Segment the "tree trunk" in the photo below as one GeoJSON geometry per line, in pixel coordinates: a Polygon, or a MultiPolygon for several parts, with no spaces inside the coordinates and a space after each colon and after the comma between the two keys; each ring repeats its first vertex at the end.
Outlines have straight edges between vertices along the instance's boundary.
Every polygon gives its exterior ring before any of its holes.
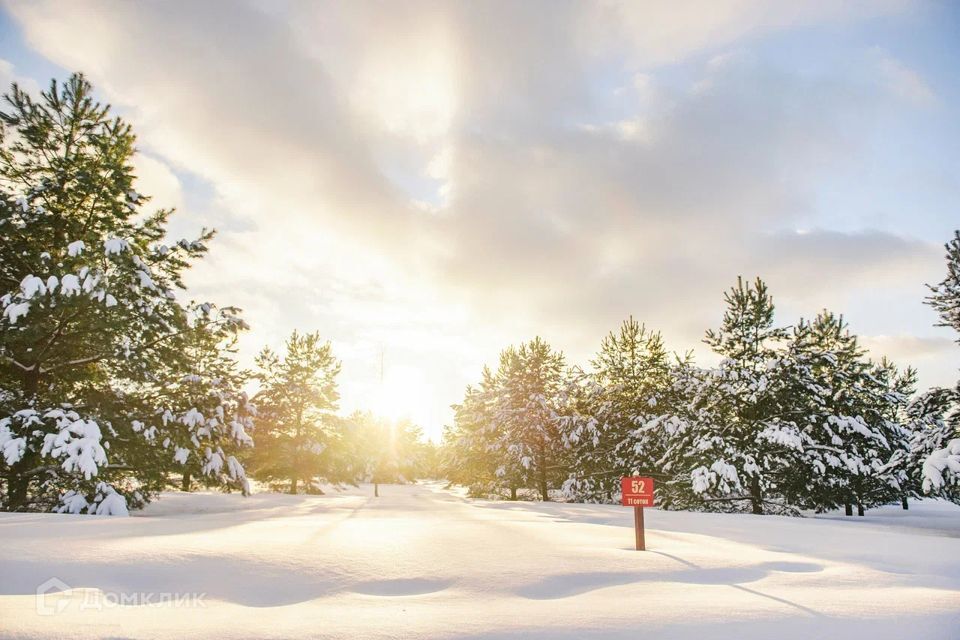
{"type": "Polygon", "coordinates": [[[11,511],[18,511],[22,509],[27,501],[29,480],[20,474],[11,471],[7,476],[7,502],[5,509],[11,511]]]}
{"type": "Polygon", "coordinates": [[[35,398],[38,392],[40,375],[39,370],[39,365],[34,365],[34,369],[24,372],[21,381],[22,385],[22,389],[27,399],[31,400],[35,398]]]}
{"type": "Polygon", "coordinates": [[[538,486],[541,497],[543,501],[549,501],[549,498],[547,480],[546,457],[544,446],[541,444],[539,453],[538,486]]]}
{"type": "Polygon", "coordinates": [[[515,486],[511,486],[510,489],[510,500],[515,501],[517,500],[517,487],[515,486]]]}
{"type": "Polygon", "coordinates": [[[908,510],[909,508],[908,499],[905,495],[901,497],[901,505],[903,510],[908,510]]]}
{"type": "Polygon", "coordinates": [[[851,516],[853,515],[852,504],[848,502],[846,503],[845,504],[845,515],[847,516],[851,516]]]}
{"type": "Polygon", "coordinates": [[[374,482],[374,491],[375,489],[374,497],[379,497],[379,484],[378,482],[374,482]]]}
{"type": "Polygon", "coordinates": [[[864,507],[862,503],[858,502],[857,507],[857,515],[861,517],[865,515],[865,512],[864,507]]]}
{"type": "Polygon", "coordinates": [[[751,490],[752,514],[763,515],[763,497],[759,477],[754,476],[751,481],[751,490]]]}
{"type": "Polygon", "coordinates": [[[295,475],[290,478],[291,483],[290,485],[289,494],[295,495],[298,491],[298,477],[295,475]]]}
{"type": "Polygon", "coordinates": [[[181,487],[181,491],[187,492],[191,491],[191,482],[192,476],[189,471],[185,471],[182,475],[181,487]]]}

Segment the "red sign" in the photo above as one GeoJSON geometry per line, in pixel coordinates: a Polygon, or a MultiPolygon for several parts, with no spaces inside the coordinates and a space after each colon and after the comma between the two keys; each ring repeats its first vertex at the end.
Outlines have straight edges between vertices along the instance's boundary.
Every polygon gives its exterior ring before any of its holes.
{"type": "Polygon", "coordinates": [[[650,507],[654,506],[654,479],[646,477],[623,477],[621,481],[622,505],[630,507],[650,507]]]}

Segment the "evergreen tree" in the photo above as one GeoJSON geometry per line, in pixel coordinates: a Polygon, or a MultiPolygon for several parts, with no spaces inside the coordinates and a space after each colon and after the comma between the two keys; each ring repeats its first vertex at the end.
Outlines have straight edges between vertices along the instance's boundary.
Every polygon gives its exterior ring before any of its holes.
{"type": "Polygon", "coordinates": [[[952,425],[950,418],[956,406],[954,389],[933,388],[910,403],[907,412],[911,420],[912,434],[909,445],[910,449],[905,461],[906,475],[918,483],[922,494],[944,497],[960,504],[960,436],[954,421],[952,425]]]}
{"type": "MultiPolygon", "coordinates": [[[[0,508],[14,510],[54,508],[74,512],[121,513],[144,502],[160,488],[176,463],[167,447],[181,427],[162,421],[153,429],[140,429],[136,416],[156,416],[171,399],[155,403],[150,391],[169,371],[189,372],[193,365],[182,344],[195,331],[235,332],[245,327],[234,309],[182,304],[177,300],[185,270],[204,254],[213,232],[204,231],[197,240],[166,241],[166,225],[172,210],[144,211],[149,198],[137,192],[131,163],[135,139],[128,125],[93,100],[91,86],[78,74],[62,85],[55,81],[36,100],[14,84],[0,115],[0,452],[0,508]],[[191,313],[204,308],[199,319],[191,323],[191,313]]],[[[210,436],[220,441],[220,424],[210,436]]]]}
{"type": "Polygon", "coordinates": [[[209,323],[210,308],[201,306],[191,315],[190,324],[196,329],[186,334],[181,343],[182,354],[188,366],[186,371],[179,365],[167,368],[164,375],[146,391],[156,394],[151,404],[160,408],[153,417],[147,416],[133,429],[146,433],[162,431],[166,435],[161,443],[165,455],[171,458],[180,476],[182,490],[189,491],[196,480],[205,486],[234,486],[249,494],[249,487],[243,467],[235,455],[240,448],[252,446],[253,442],[248,433],[253,427],[256,408],[251,404],[243,387],[247,380],[247,373],[240,370],[234,358],[236,335],[209,323]]]}
{"type": "Polygon", "coordinates": [[[906,508],[907,498],[919,494],[920,480],[916,475],[908,475],[908,466],[900,462],[909,456],[915,423],[910,419],[909,412],[910,400],[916,393],[916,372],[911,366],[901,371],[895,364],[884,357],[878,363],[874,363],[866,388],[868,405],[864,412],[866,424],[879,436],[874,438],[874,444],[868,452],[868,461],[873,455],[878,458],[871,460],[871,473],[863,476],[864,486],[857,494],[861,506],[869,508],[899,501],[906,508]]]}
{"type": "Polygon", "coordinates": [[[525,486],[536,488],[542,500],[549,500],[549,488],[566,476],[563,459],[564,453],[559,424],[565,368],[563,355],[552,350],[546,342],[538,337],[516,349],[508,349],[503,352],[498,372],[499,386],[494,413],[493,422],[497,430],[495,444],[501,464],[496,474],[508,482],[520,481],[525,486]]]}
{"type": "MultiPolygon", "coordinates": [[[[444,433],[441,461],[444,476],[450,481],[467,487],[471,495],[479,497],[495,492],[501,484],[496,473],[499,466],[495,453],[496,436],[493,415],[497,385],[493,374],[488,367],[484,367],[480,385],[467,387],[463,401],[454,406],[454,424],[446,427],[444,433]]],[[[516,486],[511,497],[516,498],[516,486]]]]}
{"type": "Polygon", "coordinates": [[[257,444],[251,460],[255,477],[263,480],[289,482],[288,492],[295,495],[304,483],[306,493],[319,492],[319,480],[330,470],[324,467],[324,452],[336,436],[335,427],[337,423],[334,413],[338,406],[339,395],[336,380],[341,364],[335,359],[329,342],[322,342],[318,333],[300,334],[295,330],[286,342],[283,358],[266,347],[255,360],[259,369],[255,376],[262,386],[255,397],[258,415],[257,444]]]}
{"type": "Polygon", "coordinates": [[[444,467],[452,471],[450,479],[465,484],[476,495],[507,488],[511,499],[516,499],[520,488],[535,488],[542,500],[549,500],[549,489],[558,485],[567,476],[566,459],[560,425],[564,409],[566,380],[563,354],[554,351],[539,337],[518,347],[510,347],[501,352],[498,370],[494,373],[485,367],[480,387],[468,387],[463,403],[455,406],[456,417],[453,427],[446,430],[444,445],[444,467]]]}
{"type": "Polygon", "coordinates": [[[905,413],[907,400],[912,393],[913,373],[910,369],[900,375],[890,362],[871,363],[841,317],[824,310],[811,322],[801,321],[794,329],[789,358],[794,367],[792,395],[799,428],[799,459],[790,468],[790,481],[783,486],[786,497],[794,504],[820,511],[846,506],[848,514],[855,504],[861,516],[864,509],[915,494],[914,485],[899,462],[907,452],[909,435],[905,413]]]}
{"type": "Polygon", "coordinates": [[[695,504],[700,501],[713,508],[726,509],[749,505],[753,513],[785,509],[778,500],[783,476],[799,446],[796,426],[786,391],[790,368],[784,362],[782,346],[788,335],[787,329],[774,326],[774,304],[765,284],[759,278],[751,285],[738,278],[738,283],[725,296],[727,307],[720,330],[709,330],[704,341],[725,358],[716,369],[703,373],[687,372],[681,396],[685,396],[687,404],[661,421],[671,439],[665,461],[676,477],[673,505],[695,504]],[[683,496],[683,486],[689,486],[690,494],[683,496]]]}
{"type": "Polygon", "coordinates": [[[592,362],[592,374],[576,372],[570,386],[568,412],[563,421],[565,442],[571,450],[572,466],[570,477],[565,485],[567,492],[580,500],[610,502],[619,493],[619,477],[638,474],[659,475],[658,463],[665,452],[665,442],[661,431],[644,427],[667,410],[665,404],[672,382],[671,359],[658,332],[651,332],[631,317],[623,322],[618,332],[612,332],[603,339],[599,353],[592,362]]]}
{"type": "MultiPolygon", "coordinates": [[[[944,496],[960,502],[960,379],[953,388],[935,388],[925,395],[918,406],[924,409],[916,411],[922,418],[911,444],[913,453],[911,466],[921,474],[920,481],[924,493],[944,496]]],[[[947,274],[940,283],[928,286],[931,292],[925,301],[939,314],[940,320],[937,326],[949,327],[957,332],[956,342],[960,345],[960,230],[956,230],[951,240],[945,244],[947,269],[947,274]]]]}

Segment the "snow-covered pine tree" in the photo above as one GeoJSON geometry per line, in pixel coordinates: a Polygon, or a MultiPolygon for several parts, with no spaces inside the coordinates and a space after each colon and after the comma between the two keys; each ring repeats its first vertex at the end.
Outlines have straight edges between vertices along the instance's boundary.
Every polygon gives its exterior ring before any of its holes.
{"type": "Polygon", "coordinates": [[[528,486],[531,460],[518,454],[518,448],[511,432],[514,422],[505,418],[505,414],[514,396],[511,392],[515,385],[508,386],[507,382],[510,378],[511,366],[516,370],[517,348],[511,345],[501,352],[495,378],[495,384],[490,424],[486,427],[489,453],[497,463],[495,474],[498,486],[507,489],[511,500],[516,500],[520,489],[528,486]]]}
{"type": "Polygon", "coordinates": [[[921,494],[947,498],[960,504],[960,436],[955,421],[951,424],[950,415],[956,408],[955,390],[947,388],[933,388],[915,398],[909,405],[907,409],[911,432],[910,449],[903,464],[907,475],[915,485],[919,485],[921,494]]]}
{"type": "Polygon", "coordinates": [[[872,365],[871,374],[865,387],[866,407],[863,413],[865,423],[880,437],[873,440],[878,446],[867,451],[869,457],[877,456],[876,462],[871,461],[872,473],[865,477],[863,489],[858,491],[859,503],[865,509],[897,502],[906,505],[907,498],[918,495],[920,483],[916,477],[908,475],[908,465],[901,463],[909,457],[914,425],[908,414],[909,401],[916,393],[916,372],[911,366],[901,370],[891,361],[885,357],[872,365]]]}
{"type": "Polygon", "coordinates": [[[181,340],[182,359],[164,370],[165,375],[152,387],[155,398],[151,404],[161,407],[155,415],[145,417],[136,428],[155,439],[159,436],[164,455],[172,460],[174,470],[179,471],[182,490],[189,491],[194,481],[206,486],[236,487],[246,494],[250,491],[244,468],[235,455],[244,447],[252,446],[253,442],[248,432],[252,429],[256,411],[243,388],[249,374],[240,370],[234,357],[236,333],[209,322],[212,309],[207,305],[201,305],[190,314],[189,323],[194,329],[181,340]]]}
{"type": "Polygon", "coordinates": [[[148,198],[136,191],[131,163],[135,139],[129,126],[93,100],[91,86],[78,74],[62,85],[54,81],[36,100],[14,84],[0,113],[0,450],[0,508],[11,510],[59,509],[73,512],[120,513],[139,504],[163,483],[165,458],[156,451],[163,432],[153,441],[137,430],[134,416],[154,413],[140,393],[182,357],[181,339],[196,329],[217,326],[232,332],[244,326],[231,307],[212,314],[197,326],[189,324],[189,309],[176,300],[185,270],[204,254],[212,232],[204,231],[198,239],[166,242],[166,223],[172,211],[143,212],[148,198]]]}
{"type": "Polygon", "coordinates": [[[862,516],[863,509],[913,494],[912,485],[900,461],[906,453],[909,433],[904,424],[904,412],[913,377],[911,369],[900,375],[891,363],[884,361],[877,365],[870,362],[841,316],[823,310],[812,322],[801,320],[794,329],[788,359],[792,369],[790,396],[796,405],[794,413],[799,430],[800,457],[790,468],[782,488],[786,500],[801,507],[823,511],[846,506],[848,514],[853,504],[862,516]]]}
{"type": "Polygon", "coordinates": [[[296,494],[305,485],[305,492],[318,492],[317,478],[324,475],[323,454],[333,436],[334,416],[339,400],[336,378],[340,371],[340,363],[335,359],[329,342],[322,342],[318,333],[300,334],[295,330],[287,340],[282,358],[267,347],[257,356],[256,363],[259,369],[255,376],[262,384],[254,399],[257,409],[257,445],[251,456],[252,475],[258,479],[289,482],[289,493],[296,494]]]}
{"type": "MultiPolygon", "coordinates": [[[[502,464],[497,455],[497,439],[493,414],[497,390],[497,382],[489,367],[484,366],[481,381],[477,386],[468,386],[462,402],[454,406],[454,423],[445,429],[441,454],[441,463],[445,476],[452,482],[467,487],[471,495],[478,497],[485,496],[498,490],[503,485],[496,472],[502,464]]],[[[511,496],[516,499],[516,485],[511,496]]]]}
{"type": "Polygon", "coordinates": [[[556,352],[541,338],[537,337],[529,342],[503,352],[498,372],[499,386],[494,414],[494,424],[497,430],[495,448],[502,462],[497,474],[511,482],[514,475],[523,482],[523,486],[535,488],[543,500],[549,500],[549,489],[567,477],[564,448],[560,432],[559,419],[564,409],[560,406],[563,395],[565,368],[563,353],[556,352]]]}
{"type": "MultiPolygon", "coordinates": [[[[705,502],[702,493],[694,490],[692,472],[701,462],[693,451],[684,448],[697,446],[700,441],[701,425],[714,424],[718,421],[714,370],[697,367],[690,355],[677,361],[671,366],[670,384],[658,406],[661,412],[639,428],[649,432],[665,447],[662,457],[653,464],[663,475],[657,486],[657,502],[664,509],[687,509],[737,510],[741,507],[735,502],[705,502]]],[[[727,468],[718,464],[713,470],[718,473],[718,480],[723,483],[727,468]]],[[[727,491],[731,489],[729,485],[721,490],[727,491]]]]}
{"type": "Polygon", "coordinates": [[[782,503],[780,484],[798,449],[798,435],[786,392],[790,369],[785,364],[782,346],[788,335],[788,330],[774,325],[774,304],[765,284],[758,278],[752,285],[738,278],[737,285],[724,295],[727,305],[720,330],[709,330],[704,341],[724,359],[718,367],[707,372],[688,371],[682,382],[688,405],[675,408],[675,415],[664,415],[660,424],[670,438],[664,464],[674,476],[672,506],[700,506],[726,510],[748,507],[753,513],[792,510],[782,503]]]}
{"type": "Polygon", "coordinates": [[[661,334],[650,331],[631,317],[622,323],[619,331],[609,333],[602,341],[600,350],[593,361],[591,373],[575,375],[571,385],[568,413],[562,420],[564,441],[570,450],[571,474],[564,486],[567,493],[578,500],[596,502],[611,502],[619,492],[619,478],[626,475],[659,475],[658,463],[667,449],[662,431],[643,427],[668,410],[664,403],[672,383],[671,357],[664,347],[661,334]]]}
{"type": "MultiPolygon", "coordinates": [[[[955,500],[960,500],[960,422],[960,379],[957,383],[952,389],[933,389],[930,396],[936,406],[936,410],[927,414],[934,422],[927,427],[918,431],[912,444],[915,454],[924,456],[919,466],[922,476],[919,480],[925,493],[940,494],[955,500]]],[[[938,325],[954,329],[957,333],[956,341],[960,345],[960,230],[956,230],[952,239],[945,246],[946,252],[947,274],[941,282],[935,285],[929,285],[931,293],[926,302],[941,316],[938,325]]]]}

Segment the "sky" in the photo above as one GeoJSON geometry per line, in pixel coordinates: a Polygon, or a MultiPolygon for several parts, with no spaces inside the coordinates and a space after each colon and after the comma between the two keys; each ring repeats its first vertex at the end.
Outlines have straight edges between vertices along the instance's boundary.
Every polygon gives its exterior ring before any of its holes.
{"type": "Polygon", "coordinates": [[[872,353],[918,369],[921,387],[953,384],[960,366],[960,348],[922,299],[945,274],[943,245],[960,225],[960,74],[960,5],[906,0],[777,2],[731,0],[618,3],[549,0],[544,2],[41,2],[0,4],[0,83],[37,87],[80,70],[138,133],[138,187],[156,206],[177,207],[170,233],[190,237],[206,226],[219,230],[208,257],[186,279],[193,297],[241,307],[252,328],[240,341],[244,363],[265,345],[279,350],[292,329],[321,332],[342,362],[340,406],[413,419],[437,440],[468,383],[507,346],[541,335],[575,364],[586,365],[605,334],[631,315],[662,334],[669,349],[692,350],[703,365],[716,361],[700,340],[723,316],[723,293],[740,275],[768,282],[784,326],[826,308],[842,314],[872,353]]]}

